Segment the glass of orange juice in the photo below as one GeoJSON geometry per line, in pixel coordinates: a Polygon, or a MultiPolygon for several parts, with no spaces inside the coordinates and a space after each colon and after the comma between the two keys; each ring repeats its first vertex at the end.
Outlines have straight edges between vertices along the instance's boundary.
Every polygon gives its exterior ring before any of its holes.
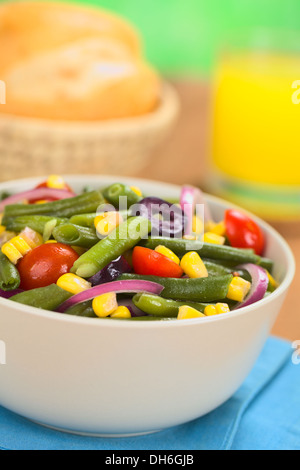
{"type": "Polygon", "coordinates": [[[300,42],[299,35],[293,32],[253,31],[236,36],[222,52],[216,64],[213,83],[212,133],[211,140],[211,169],[208,186],[210,190],[245,207],[270,220],[300,220],[300,42]]]}

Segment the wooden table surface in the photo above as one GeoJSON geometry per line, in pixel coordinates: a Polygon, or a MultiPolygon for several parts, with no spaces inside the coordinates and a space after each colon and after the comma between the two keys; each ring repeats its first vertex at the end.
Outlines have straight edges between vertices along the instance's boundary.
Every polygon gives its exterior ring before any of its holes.
{"type": "MultiPolygon", "coordinates": [[[[151,157],[151,161],[146,168],[136,176],[179,184],[188,183],[202,185],[205,174],[207,147],[208,123],[210,92],[208,85],[194,81],[174,83],[181,97],[181,115],[175,129],[169,137],[151,157]]],[[[300,312],[298,296],[298,290],[300,283],[300,274],[298,271],[294,280],[280,314],[273,329],[272,333],[276,335],[293,341],[300,340],[300,312]]],[[[276,227],[286,239],[293,251],[296,259],[296,263],[300,262],[300,224],[298,225],[277,225],[276,227]]]]}

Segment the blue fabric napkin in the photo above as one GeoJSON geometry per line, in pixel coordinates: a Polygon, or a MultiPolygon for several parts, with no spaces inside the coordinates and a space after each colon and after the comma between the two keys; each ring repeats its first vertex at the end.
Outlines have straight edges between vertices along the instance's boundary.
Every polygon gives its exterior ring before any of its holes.
{"type": "Polygon", "coordinates": [[[276,338],[270,337],[253,370],[235,395],[219,408],[207,415],[191,422],[153,434],[143,436],[122,438],[105,438],[83,437],[51,430],[35,424],[5,409],[0,407],[0,449],[19,450],[161,450],[230,450],[254,450],[258,449],[271,450],[300,450],[300,366],[292,362],[293,349],[290,343],[276,338]]]}

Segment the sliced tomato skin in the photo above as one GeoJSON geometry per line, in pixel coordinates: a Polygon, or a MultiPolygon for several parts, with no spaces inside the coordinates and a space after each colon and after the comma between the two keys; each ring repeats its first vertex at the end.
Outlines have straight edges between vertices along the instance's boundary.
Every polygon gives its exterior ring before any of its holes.
{"type": "Polygon", "coordinates": [[[136,274],[147,275],[152,275],[162,277],[179,278],[183,275],[183,271],[181,267],[173,261],[165,256],[151,249],[143,247],[135,247],[133,251],[132,258],[133,268],[136,274]]]}
{"type": "Polygon", "coordinates": [[[229,209],[225,211],[225,219],[226,235],[228,239],[231,246],[239,248],[250,248],[254,250],[256,254],[260,255],[263,253],[265,245],[265,237],[263,232],[256,222],[241,211],[234,209],[229,209]]]}
{"type": "Polygon", "coordinates": [[[17,265],[20,275],[21,280],[20,289],[28,290],[47,286],[53,283],[56,283],[61,275],[68,273],[79,256],[74,249],[67,245],[60,243],[52,243],[38,246],[24,256],[17,265]]]}

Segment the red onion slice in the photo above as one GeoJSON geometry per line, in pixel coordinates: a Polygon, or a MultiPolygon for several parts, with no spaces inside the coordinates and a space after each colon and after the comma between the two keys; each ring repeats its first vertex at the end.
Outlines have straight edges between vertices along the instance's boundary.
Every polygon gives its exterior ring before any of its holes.
{"type": "Polygon", "coordinates": [[[189,236],[192,232],[192,225],[193,217],[196,211],[196,206],[200,204],[204,206],[204,217],[205,221],[209,221],[213,220],[209,207],[204,198],[202,191],[198,188],[193,186],[186,185],[182,187],[180,198],[180,204],[181,208],[184,212],[188,218],[188,222],[185,229],[185,234],[189,236]]]}
{"type": "Polygon", "coordinates": [[[151,281],[135,280],[125,280],[123,281],[116,281],[110,282],[93,287],[73,296],[64,302],[58,307],[57,312],[63,313],[69,308],[79,303],[89,300],[106,293],[113,292],[117,294],[126,293],[134,293],[143,292],[155,294],[159,295],[162,291],[164,287],[160,284],[151,281]]]}
{"type": "Polygon", "coordinates": [[[234,309],[238,309],[252,304],[262,299],[267,291],[269,280],[266,271],[261,267],[257,265],[250,263],[245,263],[247,264],[242,264],[236,267],[236,269],[242,269],[248,271],[252,279],[252,283],[251,288],[249,292],[244,301],[238,304],[234,309]]]}
{"type": "Polygon", "coordinates": [[[135,317],[146,316],[148,315],[136,306],[135,305],[131,299],[121,299],[123,300],[118,300],[118,305],[120,306],[124,306],[128,308],[130,312],[132,317],[135,317]]]}
{"type": "Polygon", "coordinates": [[[8,299],[13,296],[23,292],[25,292],[21,289],[16,289],[9,291],[5,291],[1,289],[0,290],[0,297],[8,299]]]}
{"type": "Polygon", "coordinates": [[[46,188],[37,188],[27,191],[12,195],[0,202],[0,213],[4,210],[5,206],[12,204],[17,203],[23,200],[30,200],[32,199],[39,200],[51,198],[58,200],[61,199],[71,198],[76,196],[76,194],[70,191],[66,190],[44,187],[46,188]]]}
{"type": "Polygon", "coordinates": [[[130,215],[139,215],[148,218],[151,223],[151,235],[154,237],[160,237],[181,238],[185,231],[185,226],[187,222],[187,218],[181,208],[176,205],[156,197],[147,197],[130,207],[130,215]]]}
{"type": "Polygon", "coordinates": [[[93,287],[94,286],[105,283],[115,281],[119,276],[123,274],[132,272],[132,268],[124,257],[121,256],[114,260],[93,276],[88,279],[89,283],[90,281],[93,287]]]}

